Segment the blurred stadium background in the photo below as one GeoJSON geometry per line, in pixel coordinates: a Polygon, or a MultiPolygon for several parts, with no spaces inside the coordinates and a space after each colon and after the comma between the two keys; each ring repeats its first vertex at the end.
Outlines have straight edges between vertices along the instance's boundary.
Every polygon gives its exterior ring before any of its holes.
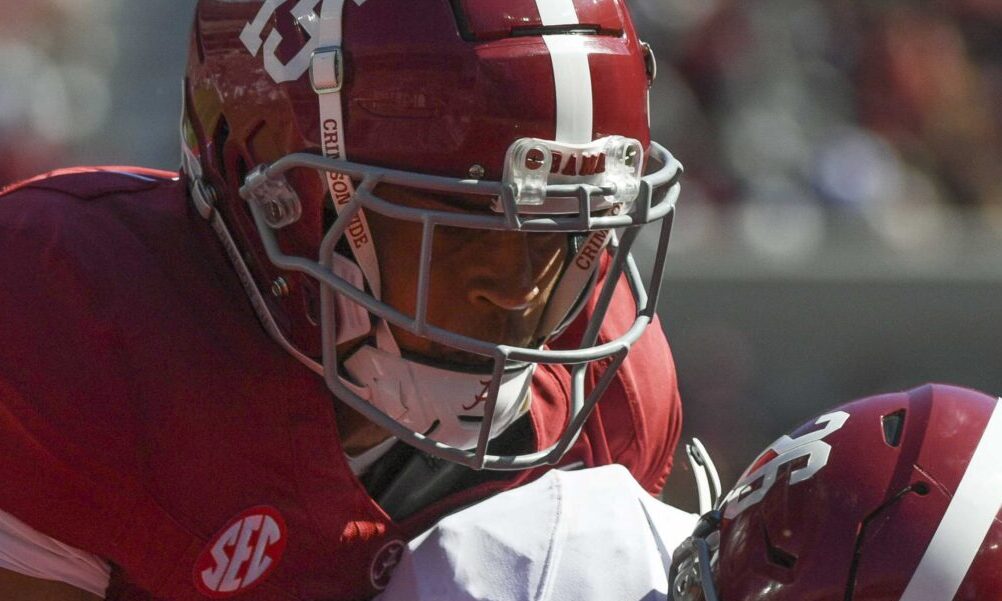
{"type": "MultiPolygon", "coordinates": [[[[726,485],[732,482],[757,450],[806,417],[843,400],[931,381],[945,381],[1002,393],[1002,306],[1002,0],[632,0],[641,36],[655,47],[659,69],[652,97],[653,133],[687,165],[687,172],[660,309],[676,356],[686,408],[686,436],[699,435],[715,454],[726,485]]],[[[56,167],[80,164],[132,164],[173,169],[179,164],[176,123],[192,0],[41,0],[8,4],[0,28],[0,185],[56,167]]],[[[667,498],[691,507],[693,497],[681,456],[667,498]]]]}

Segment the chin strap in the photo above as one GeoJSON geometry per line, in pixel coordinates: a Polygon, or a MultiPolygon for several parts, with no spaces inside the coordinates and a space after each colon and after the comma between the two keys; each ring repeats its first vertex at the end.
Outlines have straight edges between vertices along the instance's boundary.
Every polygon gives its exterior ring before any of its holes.
{"type": "MultiPolygon", "coordinates": [[[[371,345],[363,345],[343,362],[343,368],[354,381],[353,390],[378,409],[402,424],[438,442],[462,449],[476,448],[483,422],[491,375],[442,369],[389,353],[371,345]]],[[[489,437],[493,439],[528,412],[531,402],[530,386],[535,365],[528,364],[503,374],[489,437]]]]}
{"type": "MultiPolygon", "coordinates": [[[[324,157],[347,160],[341,91],[344,80],[343,56],[341,47],[343,34],[342,16],[345,0],[324,0],[317,32],[319,40],[317,49],[313,53],[309,72],[312,86],[318,97],[319,126],[322,142],[321,147],[324,157]]],[[[348,230],[349,247],[375,298],[381,298],[381,284],[378,263],[369,226],[363,210],[359,210],[348,230]]],[[[340,212],[355,196],[353,181],[343,173],[325,171],[324,176],[336,211],[340,212]]]]}
{"type": "Polygon", "coordinates": [[[585,237],[584,241],[571,258],[551,295],[537,331],[546,334],[548,340],[556,339],[584,307],[587,299],[585,297],[594,282],[594,277],[603,255],[609,247],[616,245],[616,236],[614,230],[600,230],[591,232],[585,237]]]}
{"type": "MultiPolygon", "coordinates": [[[[319,25],[317,29],[318,45],[312,56],[309,71],[310,82],[317,95],[320,133],[322,141],[321,147],[324,157],[347,160],[341,89],[344,83],[343,44],[343,13],[346,0],[324,0],[321,8],[319,25]]],[[[335,253],[332,268],[337,275],[347,280],[361,291],[367,282],[373,298],[381,299],[381,282],[379,266],[370,228],[363,210],[359,208],[346,231],[346,235],[354,262],[335,253]]],[[[337,318],[336,339],[338,343],[354,340],[371,332],[373,325],[367,310],[337,294],[337,318]]],[[[351,202],[355,195],[354,183],[343,173],[325,171],[324,176],[335,211],[339,213],[351,202]]],[[[384,352],[399,356],[400,350],[384,319],[375,319],[377,347],[384,352]]]]}

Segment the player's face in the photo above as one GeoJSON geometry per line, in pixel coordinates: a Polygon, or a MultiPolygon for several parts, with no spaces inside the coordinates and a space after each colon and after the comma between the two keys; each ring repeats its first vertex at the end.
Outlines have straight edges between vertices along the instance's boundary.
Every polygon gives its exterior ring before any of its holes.
{"type": "MultiPolygon", "coordinates": [[[[538,331],[545,307],[563,268],[568,245],[567,234],[502,232],[437,226],[433,243],[427,320],[433,325],[486,341],[515,346],[537,346],[548,333],[538,331]]],[[[383,300],[407,315],[415,315],[422,232],[422,224],[392,219],[369,210],[366,215],[371,227],[382,275],[383,300]]],[[[403,205],[431,210],[490,213],[490,199],[485,197],[445,198],[421,191],[382,184],[375,192],[386,199],[403,205]]],[[[484,364],[487,360],[451,349],[395,327],[394,334],[402,349],[435,359],[466,364],[484,364]]]]}

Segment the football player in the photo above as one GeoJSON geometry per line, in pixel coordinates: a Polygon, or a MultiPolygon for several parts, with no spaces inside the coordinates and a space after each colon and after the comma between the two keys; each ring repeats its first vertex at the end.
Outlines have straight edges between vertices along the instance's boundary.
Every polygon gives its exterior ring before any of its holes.
{"type": "Polygon", "coordinates": [[[443,601],[546,599],[553,601],[657,600],[690,601],[981,601],[999,599],[1002,588],[1002,401],[965,388],[929,384],[910,391],[871,397],[849,403],[811,420],[766,448],[713,510],[698,518],[653,500],[620,467],[604,467],[570,473],[553,472],[530,485],[503,494],[451,516],[408,543],[395,576],[378,601],[430,600],[443,601]],[[696,522],[690,537],[682,533],[696,522]]]}
{"type": "Polygon", "coordinates": [[[341,600],[369,598],[385,587],[405,543],[450,511],[537,479],[548,469],[620,464],[650,493],[663,487],[681,424],[673,360],[654,313],[682,166],[648,135],[648,89],[655,72],[651,51],[638,40],[622,0],[264,0],[200,0],[197,5],[183,92],[181,174],[121,166],[60,171],[11,186],[0,201],[0,598],[29,600],[341,600]],[[653,223],[660,229],[652,273],[644,277],[629,253],[642,226],[653,223]]]}
{"type": "Polygon", "coordinates": [[[675,601],[897,600],[908,601],[982,601],[1001,598],[1002,581],[1002,400],[969,390],[944,385],[927,385],[910,391],[876,396],[850,403],[810,421],[775,442],[753,462],[716,510],[703,516],[689,539],[674,552],[671,581],[675,601]]]}

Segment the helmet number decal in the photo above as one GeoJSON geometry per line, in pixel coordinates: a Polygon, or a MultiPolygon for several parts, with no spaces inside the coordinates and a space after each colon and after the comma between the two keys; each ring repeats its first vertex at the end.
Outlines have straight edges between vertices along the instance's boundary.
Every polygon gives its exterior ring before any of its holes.
{"type": "MultiPolygon", "coordinates": [[[[298,79],[309,69],[313,54],[318,48],[320,37],[318,29],[323,22],[316,11],[318,5],[331,0],[301,0],[290,10],[291,14],[309,37],[302,49],[285,64],[279,59],[276,52],[283,39],[280,33],[274,29],[263,39],[264,29],[276,11],[287,0],[265,0],[252,22],[246,24],[239,38],[251,55],[256,56],[264,45],[264,62],[265,70],[276,83],[294,81],[298,79]]],[[[355,4],[361,6],[367,0],[354,0],[355,4]]]]}
{"type": "MultiPolygon", "coordinates": [[[[265,70],[277,84],[296,80],[304,74],[310,66],[310,62],[319,40],[317,28],[321,22],[315,10],[322,0],[300,0],[291,10],[292,15],[309,37],[304,47],[287,63],[283,63],[277,56],[276,52],[283,39],[279,32],[273,28],[264,41],[264,62],[265,70]]],[[[270,19],[280,5],[284,4],[286,0],[265,0],[253,21],[246,24],[240,36],[240,40],[251,54],[256,56],[261,48],[264,29],[270,19]]]]}
{"type": "Polygon", "coordinates": [[[842,410],[820,416],[814,423],[823,427],[794,438],[784,435],[770,446],[743,475],[739,481],[723,500],[725,511],[724,518],[734,518],[749,507],[761,501],[776,481],[780,468],[795,461],[806,458],[806,463],[791,471],[788,484],[793,485],[811,478],[827,464],[832,445],[823,440],[830,434],[842,428],[850,416],[842,410]]]}

